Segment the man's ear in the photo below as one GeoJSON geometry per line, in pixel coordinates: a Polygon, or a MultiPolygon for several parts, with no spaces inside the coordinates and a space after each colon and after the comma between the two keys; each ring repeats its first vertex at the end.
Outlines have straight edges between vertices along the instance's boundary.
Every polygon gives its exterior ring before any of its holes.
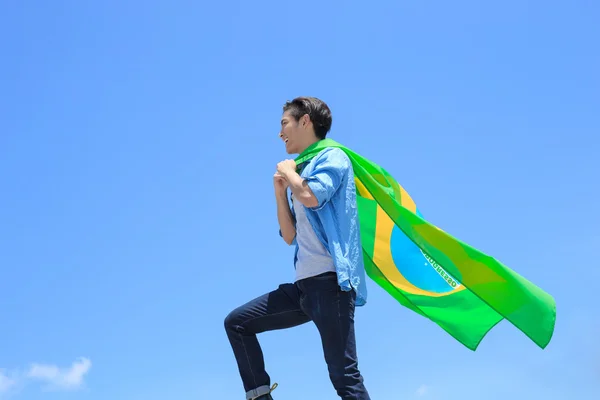
{"type": "Polygon", "coordinates": [[[304,114],[301,118],[301,123],[304,128],[308,127],[308,126],[310,122],[310,118],[308,114],[304,114]]]}

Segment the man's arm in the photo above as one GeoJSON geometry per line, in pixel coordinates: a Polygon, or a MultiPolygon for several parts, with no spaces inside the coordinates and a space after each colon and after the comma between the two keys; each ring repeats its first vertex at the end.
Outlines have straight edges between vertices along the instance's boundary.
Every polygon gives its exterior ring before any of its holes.
{"type": "Polygon", "coordinates": [[[290,171],[287,177],[290,189],[297,200],[301,202],[305,206],[310,208],[317,207],[319,203],[317,198],[314,194],[309,186],[307,181],[294,171],[290,171]]]}
{"type": "Polygon", "coordinates": [[[328,202],[337,190],[349,171],[351,167],[350,161],[341,149],[330,149],[317,158],[311,174],[304,179],[299,174],[295,172],[295,164],[293,160],[287,160],[278,164],[278,172],[286,178],[290,188],[295,197],[308,208],[317,208],[328,202]]]}
{"type": "Polygon", "coordinates": [[[277,216],[280,228],[281,235],[286,243],[291,246],[295,238],[296,232],[294,218],[290,208],[286,191],[276,192],[277,212],[277,216]]]}

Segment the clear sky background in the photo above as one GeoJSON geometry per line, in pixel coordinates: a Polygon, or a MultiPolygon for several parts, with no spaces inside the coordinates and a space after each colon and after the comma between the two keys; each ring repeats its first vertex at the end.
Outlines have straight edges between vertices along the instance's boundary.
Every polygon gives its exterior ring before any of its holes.
{"type": "MultiPolygon", "coordinates": [[[[244,393],[222,323],[229,310],[293,278],[292,251],[278,236],[272,181],[276,163],[288,157],[278,136],[282,103],[299,95],[319,96],[331,105],[334,120],[331,137],[386,168],[407,189],[430,222],[494,256],[553,295],[559,304],[555,336],[544,351],[506,321],[497,326],[472,353],[434,324],[405,309],[369,279],[369,304],[357,311],[357,335],[360,366],[373,399],[384,400],[559,400],[600,398],[600,313],[597,305],[599,265],[600,112],[600,7],[595,0],[486,2],[480,1],[277,2],[121,1],[1,1],[0,10],[0,399],[156,400],[244,399],[244,393]]],[[[275,399],[334,399],[316,329],[310,325],[260,335],[270,374],[279,385],[275,399]]]]}

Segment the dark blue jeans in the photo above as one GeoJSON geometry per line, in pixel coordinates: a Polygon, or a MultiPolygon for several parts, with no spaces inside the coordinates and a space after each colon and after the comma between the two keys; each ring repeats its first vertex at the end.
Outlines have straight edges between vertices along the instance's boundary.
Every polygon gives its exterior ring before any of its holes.
{"type": "Polygon", "coordinates": [[[358,368],[354,326],[355,291],[344,292],[339,287],[335,273],[327,273],[314,277],[304,279],[292,284],[282,284],[275,290],[259,297],[232,311],[225,319],[225,328],[235,356],[244,387],[247,392],[256,388],[271,384],[270,378],[265,369],[263,354],[256,335],[262,332],[294,327],[311,321],[316,325],[321,337],[324,355],[331,381],[338,395],[343,399],[370,400],[369,395],[363,383],[363,378],[358,368]]]}

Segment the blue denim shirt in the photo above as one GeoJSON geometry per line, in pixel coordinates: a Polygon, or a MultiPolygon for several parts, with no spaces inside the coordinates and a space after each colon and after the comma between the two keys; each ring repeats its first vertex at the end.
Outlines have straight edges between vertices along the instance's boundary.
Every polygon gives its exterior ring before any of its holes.
{"type": "MultiPolygon", "coordinates": [[[[367,292],[360,233],[354,176],[351,162],[345,153],[339,148],[326,148],[305,164],[300,166],[302,170],[300,176],[304,178],[317,199],[319,204],[315,207],[306,207],[307,217],[318,238],[332,256],[337,273],[339,286],[346,292],[353,289],[357,291],[356,306],[361,306],[365,304],[367,299],[367,292]]],[[[294,238],[295,250],[294,265],[297,259],[298,244],[294,238]]]]}

